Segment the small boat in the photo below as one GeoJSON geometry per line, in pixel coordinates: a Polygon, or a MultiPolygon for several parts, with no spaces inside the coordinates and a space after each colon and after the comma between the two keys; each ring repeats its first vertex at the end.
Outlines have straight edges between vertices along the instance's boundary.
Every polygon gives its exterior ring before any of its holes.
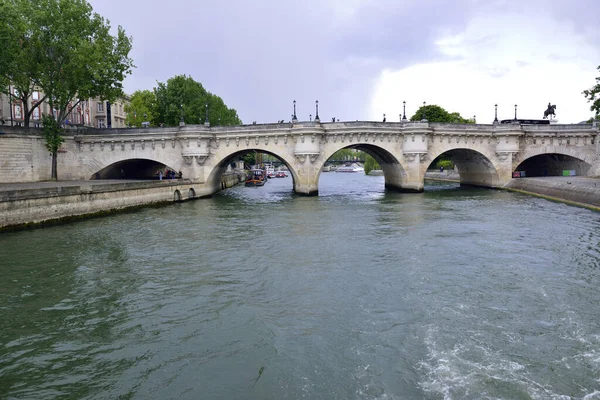
{"type": "Polygon", "coordinates": [[[270,179],[275,177],[275,171],[273,165],[269,164],[265,164],[265,170],[267,178],[269,178],[270,179]]]}
{"type": "Polygon", "coordinates": [[[275,173],[275,177],[278,178],[285,178],[287,176],[285,172],[283,171],[278,171],[275,173]]]}
{"type": "Polygon", "coordinates": [[[247,178],[245,182],[245,186],[249,187],[254,186],[262,186],[265,184],[267,177],[266,179],[266,174],[264,170],[260,169],[253,169],[248,172],[247,178]]]}
{"type": "Polygon", "coordinates": [[[359,172],[364,172],[364,168],[359,166],[355,164],[351,165],[349,165],[338,167],[336,170],[336,172],[354,173],[359,172]]]}

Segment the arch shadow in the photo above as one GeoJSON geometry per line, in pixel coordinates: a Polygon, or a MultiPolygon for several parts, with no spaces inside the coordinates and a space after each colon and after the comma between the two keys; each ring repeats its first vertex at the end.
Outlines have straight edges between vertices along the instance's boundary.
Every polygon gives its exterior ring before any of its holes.
{"type": "Polygon", "coordinates": [[[281,155],[273,152],[258,148],[250,148],[231,153],[220,160],[212,170],[207,180],[207,183],[211,189],[211,193],[215,193],[228,187],[222,181],[222,175],[228,171],[240,173],[245,181],[246,173],[240,170],[234,171],[232,164],[238,162],[247,154],[257,152],[270,155],[280,160],[280,165],[285,166],[289,172],[292,179],[292,190],[294,186],[295,177],[297,173],[289,162],[284,159],[281,155]]]}
{"type": "Polygon", "coordinates": [[[523,171],[525,177],[560,176],[564,176],[566,170],[568,175],[586,176],[593,165],[579,158],[570,155],[558,153],[544,153],[542,154],[534,155],[523,160],[515,167],[514,171],[523,171]]]}
{"type": "MultiPolygon", "coordinates": [[[[452,149],[441,151],[435,155],[431,161],[423,171],[423,179],[425,178],[425,174],[440,157],[451,160],[454,164],[455,170],[459,176],[460,185],[466,185],[488,187],[496,187],[502,184],[497,168],[488,156],[476,150],[460,147],[452,149]]],[[[446,170],[446,175],[450,172],[446,170]]]]}
{"type": "Polygon", "coordinates": [[[94,173],[90,179],[91,180],[102,179],[123,179],[146,180],[159,179],[158,172],[160,170],[163,174],[163,179],[167,179],[167,170],[175,171],[175,169],[155,160],[145,159],[126,159],[114,163],[94,173]]]}

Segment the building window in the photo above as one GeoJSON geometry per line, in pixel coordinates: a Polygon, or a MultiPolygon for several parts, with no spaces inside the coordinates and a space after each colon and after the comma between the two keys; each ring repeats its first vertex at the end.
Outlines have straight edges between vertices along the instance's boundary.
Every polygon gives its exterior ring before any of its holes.
{"type": "Polygon", "coordinates": [[[33,120],[39,120],[40,118],[40,112],[39,107],[33,110],[33,120]]]}
{"type": "Polygon", "coordinates": [[[103,119],[98,119],[98,128],[103,129],[101,128],[105,128],[105,120],[103,119]]]}
{"type": "Polygon", "coordinates": [[[39,93],[38,91],[34,91],[32,94],[32,99],[36,101],[40,100],[39,99],[39,93]]]}
{"type": "Polygon", "coordinates": [[[98,102],[98,112],[104,112],[104,103],[102,102],[98,102]]]}
{"type": "Polygon", "coordinates": [[[21,119],[22,119],[21,105],[19,104],[15,104],[14,107],[14,118],[18,120],[21,119]]]}

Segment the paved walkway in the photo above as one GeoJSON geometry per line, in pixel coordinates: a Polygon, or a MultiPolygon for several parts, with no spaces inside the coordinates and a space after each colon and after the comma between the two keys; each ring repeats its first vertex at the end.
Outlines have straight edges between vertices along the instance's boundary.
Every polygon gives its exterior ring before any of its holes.
{"type": "Polygon", "coordinates": [[[88,186],[117,184],[119,185],[131,183],[154,182],[158,184],[161,182],[177,182],[177,180],[165,180],[161,181],[157,180],[91,180],[69,181],[53,181],[31,182],[7,183],[0,183],[0,192],[4,191],[27,190],[35,189],[54,188],[67,187],[88,186]]]}

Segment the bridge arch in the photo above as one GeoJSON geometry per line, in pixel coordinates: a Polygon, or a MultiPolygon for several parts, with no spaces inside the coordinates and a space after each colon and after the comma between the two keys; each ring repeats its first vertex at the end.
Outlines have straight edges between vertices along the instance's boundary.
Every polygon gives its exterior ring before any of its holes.
{"type": "MultiPolygon", "coordinates": [[[[157,171],[162,171],[164,175],[166,170],[178,171],[174,168],[165,163],[151,159],[139,158],[131,158],[129,159],[124,159],[113,163],[92,173],[90,180],[99,179],[134,179],[138,180],[153,179],[158,179],[157,171]]],[[[168,177],[164,176],[165,180],[168,177]]]]}
{"type": "Polygon", "coordinates": [[[322,169],[327,161],[337,152],[343,149],[349,148],[363,151],[375,159],[380,166],[384,176],[385,188],[391,190],[401,190],[406,179],[407,174],[405,165],[391,153],[386,147],[375,144],[361,142],[335,146],[328,146],[324,152],[321,163],[317,165],[318,169],[318,174],[316,178],[318,182],[322,169]]]}
{"type": "Polygon", "coordinates": [[[576,150],[567,146],[543,146],[545,147],[530,148],[526,151],[518,155],[513,161],[513,171],[525,171],[527,176],[543,176],[548,175],[553,176],[562,175],[562,170],[575,170],[577,175],[586,175],[591,171],[593,166],[597,161],[597,157],[590,154],[586,154],[576,150]]]}
{"type": "Polygon", "coordinates": [[[207,185],[211,188],[211,192],[215,193],[221,190],[221,178],[223,174],[232,163],[247,154],[254,152],[258,152],[270,155],[280,160],[288,169],[294,183],[298,176],[298,173],[293,162],[288,159],[283,155],[272,150],[258,146],[256,147],[250,147],[245,149],[228,152],[221,152],[217,153],[218,157],[215,157],[215,163],[210,165],[211,171],[206,181],[207,185]]]}
{"type": "Polygon", "coordinates": [[[431,159],[427,164],[425,168],[421,171],[423,180],[427,170],[436,159],[442,155],[447,155],[453,162],[460,176],[460,183],[463,184],[490,187],[501,185],[501,179],[498,170],[497,157],[485,151],[481,151],[477,148],[462,146],[456,146],[449,149],[443,148],[431,153],[431,159]]]}

